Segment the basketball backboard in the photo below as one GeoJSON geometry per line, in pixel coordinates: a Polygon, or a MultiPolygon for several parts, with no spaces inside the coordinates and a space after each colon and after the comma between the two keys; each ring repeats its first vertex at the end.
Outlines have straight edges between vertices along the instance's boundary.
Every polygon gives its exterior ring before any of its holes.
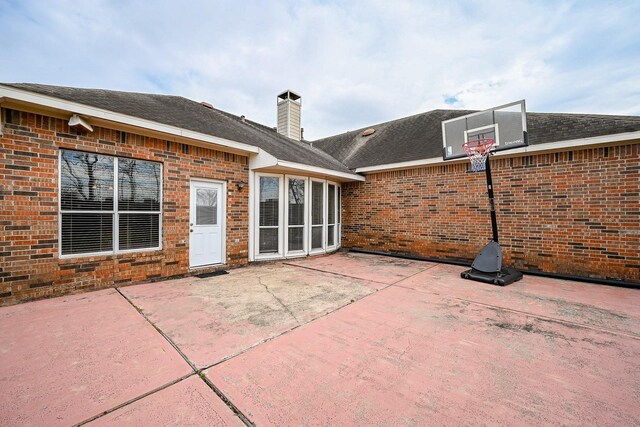
{"type": "Polygon", "coordinates": [[[443,148],[443,159],[448,160],[467,157],[462,145],[467,141],[486,138],[494,139],[495,143],[491,151],[494,152],[511,149],[528,145],[527,134],[525,101],[521,100],[512,103],[448,120],[442,122],[443,148]]]}

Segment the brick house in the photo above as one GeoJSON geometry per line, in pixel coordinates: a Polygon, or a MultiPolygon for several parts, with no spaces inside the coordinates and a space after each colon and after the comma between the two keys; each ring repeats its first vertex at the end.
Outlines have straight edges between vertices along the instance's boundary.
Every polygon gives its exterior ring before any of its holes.
{"type": "MultiPolygon", "coordinates": [[[[271,128],[182,97],[26,84],[1,84],[0,89],[0,257],[0,305],[71,292],[213,271],[257,261],[323,254],[345,247],[448,260],[471,260],[490,235],[481,174],[469,174],[467,161],[442,162],[440,121],[468,112],[438,110],[370,127],[374,132],[362,129],[313,142],[303,141],[300,126],[300,96],[289,90],[278,96],[278,127],[271,128]]],[[[528,114],[530,147],[497,154],[492,161],[498,201],[498,217],[506,260],[524,270],[633,282],[640,282],[640,117],[564,114],[528,114]]]]}

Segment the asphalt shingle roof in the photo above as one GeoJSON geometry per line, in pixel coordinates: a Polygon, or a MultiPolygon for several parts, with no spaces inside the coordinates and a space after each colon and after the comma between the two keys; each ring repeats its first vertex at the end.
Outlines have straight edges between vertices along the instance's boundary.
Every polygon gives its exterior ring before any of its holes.
{"type": "MultiPolygon", "coordinates": [[[[277,133],[274,129],[220,110],[205,107],[201,103],[177,96],[66,87],[24,83],[2,83],[2,85],[152,121],[259,147],[278,159],[348,173],[359,167],[396,163],[438,157],[442,156],[442,142],[441,121],[475,112],[470,110],[435,110],[363,128],[310,142],[292,140],[277,133]],[[366,128],[375,128],[375,133],[367,137],[361,135],[366,128]]],[[[530,145],[636,131],[640,131],[640,116],[544,113],[526,113],[530,145]]]]}
{"type": "MultiPolygon", "coordinates": [[[[472,113],[470,110],[435,110],[387,122],[313,141],[313,145],[325,151],[352,169],[363,167],[411,161],[442,156],[442,121],[472,113]],[[375,133],[367,137],[362,136],[362,132],[369,128],[375,129],[375,133]]],[[[640,116],[626,116],[579,114],[527,113],[527,125],[530,145],[636,131],[640,131],[640,116]]]]}
{"type": "Polygon", "coordinates": [[[184,97],[97,89],[88,89],[25,83],[1,83],[1,85],[31,92],[110,111],[156,122],[259,147],[278,159],[347,173],[351,172],[347,167],[324,151],[313,147],[309,143],[296,141],[283,136],[270,128],[217,109],[210,109],[197,102],[184,97]]]}

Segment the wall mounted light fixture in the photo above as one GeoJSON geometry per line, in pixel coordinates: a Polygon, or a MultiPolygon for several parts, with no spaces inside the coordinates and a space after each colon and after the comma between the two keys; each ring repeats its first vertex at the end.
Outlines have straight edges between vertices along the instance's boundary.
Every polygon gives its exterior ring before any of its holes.
{"type": "Polygon", "coordinates": [[[71,127],[85,131],[92,132],[93,132],[93,129],[91,125],[84,119],[75,113],[70,119],[69,122],[69,127],[71,127]]]}
{"type": "Polygon", "coordinates": [[[246,186],[246,182],[242,181],[236,183],[237,189],[238,191],[242,191],[242,189],[246,186]]]}

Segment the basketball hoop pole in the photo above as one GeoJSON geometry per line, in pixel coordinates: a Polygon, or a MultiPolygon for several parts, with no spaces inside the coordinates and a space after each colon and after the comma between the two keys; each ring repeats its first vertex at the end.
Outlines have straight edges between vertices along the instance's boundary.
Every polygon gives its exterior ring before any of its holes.
{"type": "Polygon", "coordinates": [[[492,179],[490,164],[490,155],[488,155],[485,160],[485,170],[487,189],[490,207],[491,223],[492,227],[493,239],[494,242],[499,243],[498,238],[497,218],[495,209],[494,194],[492,179]]]}

